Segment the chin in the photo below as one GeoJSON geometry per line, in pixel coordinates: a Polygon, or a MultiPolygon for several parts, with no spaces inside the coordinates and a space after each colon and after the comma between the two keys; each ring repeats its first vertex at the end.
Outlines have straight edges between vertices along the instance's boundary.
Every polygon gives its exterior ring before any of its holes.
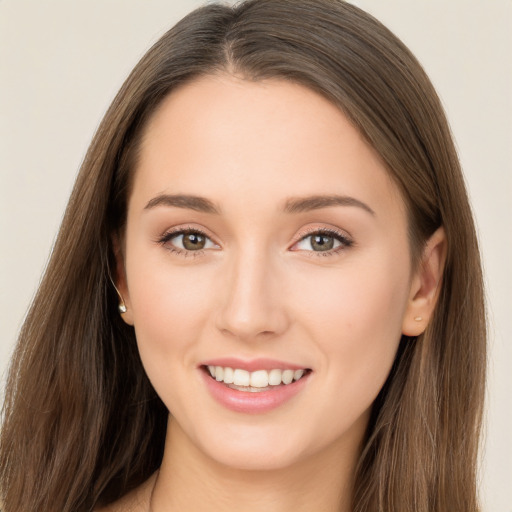
{"type": "Polygon", "coordinates": [[[260,425],[251,428],[237,427],[233,426],[225,431],[209,431],[206,437],[201,436],[202,438],[197,445],[199,449],[217,463],[237,470],[252,471],[269,471],[283,469],[291,466],[300,460],[310,450],[315,451],[312,445],[307,451],[307,443],[301,437],[290,435],[288,429],[273,426],[265,428],[260,425]]]}
{"type": "Polygon", "coordinates": [[[241,471],[275,471],[287,468],[295,464],[300,457],[297,451],[284,450],[274,450],[267,447],[263,450],[261,446],[243,446],[242,448],[234,447],[229,447],[223,450],[214,449],[210,453],[210,457],[218,463],[233,469],[241,471]]]}

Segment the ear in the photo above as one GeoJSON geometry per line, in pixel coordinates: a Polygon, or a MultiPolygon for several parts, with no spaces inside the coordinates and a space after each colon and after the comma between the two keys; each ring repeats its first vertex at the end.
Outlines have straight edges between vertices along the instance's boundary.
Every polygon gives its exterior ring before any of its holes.
{"type": "Polygon", "coordinates": [[[119,304],[120,306],[124,304],[126,311],[124,312],[120,312],[122,319],[129,325],[133,325],[133,310],[131,306],[126,276],[124,256],[122,248],[122,244],[118,237],[114,236],[112,240],[116,266],[113,277],[114,283],[119,300],[119,304]]]}
{"type": "Polygon", "coordinates": [[[409,336],[417,336],[423,333],[432,315],[439,296],[446,257],[447,246],[444,228],[440,226],[426,243],[421,260],[416,271],[411,280],[411,288],[407,306],[404,316],[402,326],[402,334],[409,336]]]}

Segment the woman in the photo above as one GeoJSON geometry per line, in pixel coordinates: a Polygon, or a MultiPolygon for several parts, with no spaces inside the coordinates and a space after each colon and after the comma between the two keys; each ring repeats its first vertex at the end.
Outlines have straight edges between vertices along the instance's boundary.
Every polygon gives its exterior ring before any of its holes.
{"type": "Polygon", "coordinates": [[[234,8],[212,5],[193,12],[157,42],[130,75],[106,115],[83,163],[46,275],[23,328],[10,375],[1,440],[1,494],[6,512],[29,510],[248,510],[436,511],[477,510],[475,468],[481,416],[485,362],[485,331],[480,264],[472,219],[457,157],[440,103],[427,77],[409,51],[378,22],[352,5],[325,0],[255,0],[234,8]]]}

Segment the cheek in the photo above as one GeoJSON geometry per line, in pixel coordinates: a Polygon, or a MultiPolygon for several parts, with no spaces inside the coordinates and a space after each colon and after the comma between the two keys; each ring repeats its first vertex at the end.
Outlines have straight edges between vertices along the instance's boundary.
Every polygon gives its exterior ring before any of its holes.
{"type": "Polygon", "coordinates": [[[190,367],[198,359],[194,357],[197,341],[200,337],[206,321],[209,317],[211,301],[207,293],[209,289],[205,275],[199,271],[190,271],[171,265],[162,258],[158,260],[145,259],[145,265],[139,266],[134,262],[131,273],[128,267],[130,297],[133,314],[134,325],[140,354],[147,373],[151,380],[162,378],[168,380],[170,374],[179,375],[181,368],[190,367]]]}
{"type": "Polygon", "coordinates": [[[293,308],[300,311],[297,316],[307,319],[308,325],[325,333],[324,340],[327,347],[332,342],[333,347],[339,346],[338,339],[360,339],[364,332],[368,342],[374,339],[394,337],[400,334],[402,317],[407,303],[409,290],[408,273],[402,270],[407,268],[407,262],[396,260],[389,254],[361,259],[354,258],[338,268],[325,269],[321,268],[315,271],[297,273],[296,278],[289,285],[288,295],[295,298],[293,308]]]}
{"type": "Polygon", "coordinates": [[[300,282],[302,302],[296,302],[297,316],[303,318],[303,326],[308,329],[308,337],[314,340],[321,356],[320,371],[327,378],[326,388],[331,394],[332,402],[339,405],[337,411],[343,418],[356,416],[370,407],[389,374],[401,337],[402,318],[406,308],[409,290],[408,275],[402,270],[408,268],[408,263],[382,254],[378,257],[355,261],[329,273],[317,273],[314,280],[315,286],[311,286],[310,276],[300,282]]]}

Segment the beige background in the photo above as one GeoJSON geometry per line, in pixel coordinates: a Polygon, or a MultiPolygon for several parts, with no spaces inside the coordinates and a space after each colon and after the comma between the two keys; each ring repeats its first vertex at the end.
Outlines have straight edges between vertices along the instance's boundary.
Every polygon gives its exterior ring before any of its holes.
{"type": "MultiPolygon", "coordinates": [[[[202,2],[194,0],[0,0],[0,376],[4,375],[17,332],[45,265],[76,173],[92,135],[108,105],[127,74],[151,43],[184,14],[202,2]]],[[[380,19],[408,44],[427,70],[443,99],[460,152],[479,228],[488,286],[491,336],[490,376],[488,388],[487,431],[482,467],[482,495],[486,512],[512,512],[512,101],[512,0],[360,0],[354,2],[380,19]]]]}

